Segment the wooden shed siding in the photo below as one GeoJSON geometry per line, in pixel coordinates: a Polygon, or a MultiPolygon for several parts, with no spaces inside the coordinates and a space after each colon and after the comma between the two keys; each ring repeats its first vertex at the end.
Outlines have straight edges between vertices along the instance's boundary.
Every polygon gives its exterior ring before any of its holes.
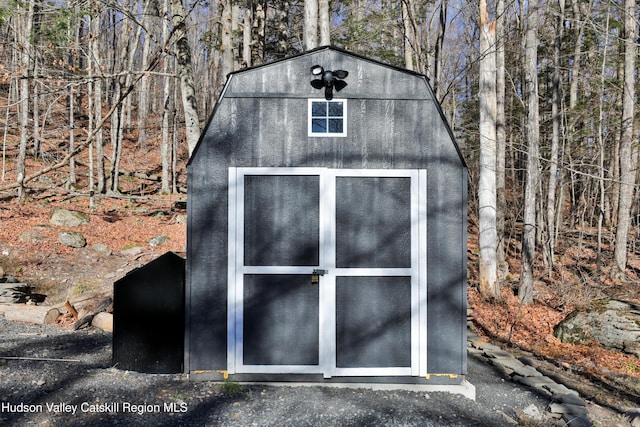
{"type": "Polygon", "coordinates": [[[320,65],[328,70],[346,70],[350,74],[344,81],[348,84],[342,91],[336,92],[333,96],[349,98],[353,96],[375,99],[433,99],[424,76],[386,66],[370,61],[332,51],[326,51],[288,61],[278,62],[232,74],[223,97],[250,97],[259,94],[263,97],[301,97],[305,98],[323,96],[323,90],[314,89],[310,83],[313,78],[309,69],[315,65],[320,65]]]}
{"type": "Polygon", "coordinates": [[[354,167],[407,168],[427,167],[432,152],[436,150],[460,167],[462,163],[444,125],[431,117],[439,118],[438,112],[431,101],[417,100],[394,100],[348,99],[348,137],[307,137],[307,99],[254,98],[225,98],[216,111],[220,118],[212,121],[205,137],[210,143],[228,145],[224,141],[230,138],[233,149],[218,147],[223,157],[228,149],[231,163],[227,166],[295,166],[354,167]],[[244,114],[238,122],[237,111],[251,111],[253,114],[244,114]]]}
{"type": "Polygon", "coordinates": [[[440,109],[424,77],[332,50],[321,50],[292,59],[232,74],[203,136],[189,164],[187,290],[188,304],[188,327],[187,370],[226,370],[227,308],[227,247],[228,167],[275,167],[312,166],[334,168],[427,169],[427,221],[428,369],[430,373],[466,373],[466,190],[467,170],[440,109]],[[307,98],[322,98],[324,92],[311,87],[310,67],[316,63],[330,69],[349,70],[348,86],[334,97],[348,99],[348,132],[346,137],[307,137],[307,98]]]}
{"type": "MultiPolygon", "coordinates": [[[[466,177],[461,171],[452,169],[435,173],[428,170],[427,229],[427,248],[428,348],[428,371],[434,373],[457,372],[464,361],[464,349],[459,347],[466,344],[466,322],[460,317],[461,310],[466,310],[466,290],[464,284],[466,277],[466,263],[460,252],[466,245],[465,221],[466,198],[454,199],[446,197],[444,193],[456,193],[463,194],[466,177]]],[[[466,371],[465,364],[462,371],[466,371]]]]}
{"type": "MultiPolygon", "coordinates": [[[[215,167],[211,162],[199,161],[189,169],[188,217],[187,300],[189,307],[187,311],[187,341],[188,345],[185,363],[186,370],[226,369],[227,321],[226,313],[227,293],[227,182],[226,170],[215,167]]],[[[202,154],[201,159],[211,158],[209,152],[213,152],[210,147],[201,147],[208,152],[202,154]]],[[[218,151],[215,155],[222,154],[218,151]]]]}

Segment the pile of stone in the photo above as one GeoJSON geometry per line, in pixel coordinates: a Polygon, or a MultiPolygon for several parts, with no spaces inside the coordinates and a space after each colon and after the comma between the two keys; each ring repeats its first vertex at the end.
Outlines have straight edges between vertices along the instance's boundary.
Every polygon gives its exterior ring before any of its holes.
{"type": "Polygon", "coordinates": [[[523,362],[527,362],[526,357],[523,361],[517,359],[510,353],[493,344],[488,343],[477,336],[472,331],[468,331],[468,351],[483,359],[484,361],[493,365],[506,376],[541,393],[550,397],[552,401],[548,408],[552,416],[556,418],[562,418],[566,424],[574,427],[593,426],[593,422],[589,419],[586,403],[577,392],[545,376],[532,366],[523,362]]]}
{"type": "MultiPolygon", "coordinates": [[[[78,227],[87,224],[90,220],[89,216],[82,212],[60,209],[56,209],[53,213],[50,219],[50,223],[54,225],[69,227],[78,227]]],[[[87,244],[85,237],[79,232],[75,231],[61,231],[58,235],[58,241],[63,245],[75,248],[84,248],[87,244]]]]}

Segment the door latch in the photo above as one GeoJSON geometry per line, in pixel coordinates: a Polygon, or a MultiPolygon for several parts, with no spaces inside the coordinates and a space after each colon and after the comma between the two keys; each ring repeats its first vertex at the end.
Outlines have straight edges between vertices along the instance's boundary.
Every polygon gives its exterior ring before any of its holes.
{"type": "Polygon", "coordinates": [[[314,269],[312,273],[311,280],[311,284],[314,285],[318,285],[319,283],[319,277],[324,275],[328,273],[328,271],[323,269],[314,269]]]}

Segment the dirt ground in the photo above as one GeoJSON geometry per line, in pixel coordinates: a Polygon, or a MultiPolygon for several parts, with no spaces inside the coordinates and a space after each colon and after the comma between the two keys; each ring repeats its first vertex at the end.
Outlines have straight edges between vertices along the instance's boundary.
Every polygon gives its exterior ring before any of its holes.
{"type": "Polygon", "coordinates": [[[86,199],[53,197],[34,200],[19,205],[14,202],[4,203],[0,208],[0,266],[6,276],[14,276],[20,281],[35,287],[37,292],[47,295],[46,304],[59,305],[68,300],[73,303],[93,298],[100,298],[112,294],[114,282],[133,270],[169,251],[184,253],[186,249],[186,211],[182,202],[185,197],[172,197],[148,199],[100,199],[92,212],[86,199]],[[54,209],[63,209],[83,212],[89,214],[90,220],[87,224],[76,227],[55,226],[49,222],[54,209]],[[84,248],[71,248],[59,243],[58,234],[64,231],[78,231],[85,237],[87,244],[84,248]],[[167,241],[157,246],[152,238],[165,235],[167,241]]]}
{"type": "MultiPolygon", "coordinates": [[[[186,222],[185,195],[142,198],[99,198],[92,210],[87,198],[71,196],[46,196],[41,193],[20,204],[13,199],[0,203],[0,274],[11,276],[34,287],[36,292],[48,295],[45,304],[61,306],[66,300],[77,306],[88,307],[113,294],[113,283],[133,270],[169,251],[184,253],[186,249],[186,222]],[[50,219],[54,209],[76,210],[90,214],[90,223],[77,227],[64,227],[51,224],[50,219]],[[64,231],[78,231],[86,238],[87,246],[78,249],[65,246],[58,241],[58,234],[64,231]],[[166,236],[165,242],[158,245],[152,240],[159,236],[166,236]]],[[[637,383],[640,376],[640,360],[626,355],[615,354],[593,346],[567,347],[552,336],[553,325],[571,309],[569,297],[576,298],[568,289],[554,289],[553,283],[538,282],[537,305],[523,309],[509,297],[500,304],[489,304],[479,299],[470,279],[470,305],[480,329],[491,340],[516,353],[523,348],[546,362],[560,376],[565,375],[576,383],[585,385],[583,393],[593,404],[589,410],[597,425],[614,427],[631,425],[622,414],[640,406],[640,393],[623,385],[637,383]]],[[[602,289],[598,293],[581,295],[581,299],[600,296],[602,289]]],[[[581,261],[574,256],[567,261],[567,265],[581,261]]],[[[60,327],[68,328],[71,323],[67,317],[60,327]]],[[[569,286],[571,282],[560,277],[559,283],[569,286]]],[[[470,273],[473,278],[473,260],[469,260],[470,273]]],[[[473,254],[473,241],[469,251],[473,254]]],[[[629,297],[637,297],[637,291],[629,297]]]]}
{"type": "Polygon", "coordinates": [[[111,335],[95,329],[72,330],[9,322],[0,318],[0,425],[9,427],[38,426],[150,426],[305,426],[385,426],[480,427],[517,425],[517,419],[528,426],[562,426],[565,422],[551,418],[546,409],[550,399],[515,383],[501,380],[500,374],[489,365],[470,357],[468,378],[476,388],[476,401],[450,393],[403,390],[370,390],[362,388],[334,388],[308,385],[304,386],[198,382],[189,381],[183,374],[147,374],[118,369],[111,360],[111,335]]]}

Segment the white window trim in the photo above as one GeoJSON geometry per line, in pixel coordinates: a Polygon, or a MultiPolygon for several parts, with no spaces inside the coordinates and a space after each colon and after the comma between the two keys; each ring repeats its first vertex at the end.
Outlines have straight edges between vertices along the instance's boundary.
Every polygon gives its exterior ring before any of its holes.
{"type": "Polygon", "coordinates": [[[322,98],[312,98],[308,100],[308,137],[347,137],[347,115],[348,117],[347,108],[347,99],[333,99],[329,100],[322,98]],[[332,133],[326,132],[320,133],[312,131],[312,102],[343,102],[343,114],[342,118],[343,122],[343,132],[339,133],[332,133]]]}

